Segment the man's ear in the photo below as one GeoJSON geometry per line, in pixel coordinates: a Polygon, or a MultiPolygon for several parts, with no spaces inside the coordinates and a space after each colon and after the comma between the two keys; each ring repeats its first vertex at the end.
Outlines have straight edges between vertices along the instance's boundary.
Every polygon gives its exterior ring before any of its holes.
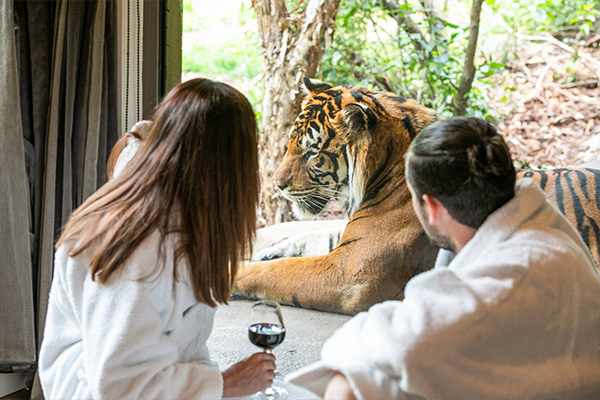
{"type": "Polygon", "coordinates": [[[424,206],[426,213],[428,217],[428,221],[430,225],[435,225],[441,218],[447,214],[447,211],[443,205],[439,200],[434,197],[427,194],[423,194],[422,198],[424,202],[424,206]]]}

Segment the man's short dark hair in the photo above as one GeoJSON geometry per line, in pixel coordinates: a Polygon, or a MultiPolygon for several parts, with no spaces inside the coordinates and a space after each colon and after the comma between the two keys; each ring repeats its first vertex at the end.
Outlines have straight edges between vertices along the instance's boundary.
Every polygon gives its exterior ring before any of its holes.
{"type": "Polygon", "coordinates": [[[438,121],[422,130],[412,142],[407,153],[407,175],[412,188],[422,203],[422,194],[427,194],[439,200],[456,221],[473,228],[478,228],[489,215],[503,205],[514,196],[515,172],[508,146],[492,125],[482,119],[463,117],[457,117],[438,121]]]}

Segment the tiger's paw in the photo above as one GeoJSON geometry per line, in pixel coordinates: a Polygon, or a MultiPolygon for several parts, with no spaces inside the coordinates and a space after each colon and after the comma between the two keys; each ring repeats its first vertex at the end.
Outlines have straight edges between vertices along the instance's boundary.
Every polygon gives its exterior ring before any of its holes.
{"type": "Polygon", "coordinates": [[[277,244],[271,247],[264,249],[253,256],[252,262],[268,261],[277,259],[281,258],[300,257],[305,247],[300,243],[297,242],[295,237],[293,237],[277,244]]]}
{"type": "Polygon", "coordinates": [[[256,296],[247,296],[238,292],[236,292],[235,290],[231,292],[230,299],[231,301],[242,300],[260,300],[260,298],[256,296]]]}
{"type": "Polygon", "coordinates": [[[325,255],[332,251],[338,243],[345,227],[335,227],[337,228],[324,229],[317,231],[298,234],[260,251],[253,256],[252,262],[267,261],[283,258],[320,256],[325,255]]]}

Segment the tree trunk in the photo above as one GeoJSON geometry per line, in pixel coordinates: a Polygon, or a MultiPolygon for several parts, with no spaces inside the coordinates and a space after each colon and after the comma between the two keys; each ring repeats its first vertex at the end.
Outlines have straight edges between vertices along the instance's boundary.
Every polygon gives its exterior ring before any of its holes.
{"type": "Polygon", "coordinates": [[[467,100],[467,94],[471,89],[475,71],[474,58],[477,45],[478,35],[479,30],[480,16],[483,0],[473,0],[471,14],[471,18],[469,30],[469,38],[465,61],[459,87],[453,103],[455,116],[463,116],[466,114],[467,100]]]}
{"type": "Polygon", "coordinates": [[[262,184],[259,221],[266,225],[287,221],[291,219],[287,201],[278,196],[272,181],[273,173],[281,161],[285,153],[289,130],[300,111],[302,97],[300,93],[299,85],[303,76],[314,77],[321,62],[325,48],[330,44],[334,33],[335,19],[339,6],[340,0],[311,0],[307,2],[300,0],[296,9],[288,12],[284,0],[252,0],[252,5],[256,12],[263,51],[264,73],[264,97],[262,107],[262,127],[259,140],[259,163],[262,184]]]}

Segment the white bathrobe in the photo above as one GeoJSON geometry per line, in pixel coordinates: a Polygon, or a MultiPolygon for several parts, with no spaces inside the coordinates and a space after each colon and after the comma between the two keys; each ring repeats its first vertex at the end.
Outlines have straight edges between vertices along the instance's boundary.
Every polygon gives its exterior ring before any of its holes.
{"type": "Polygon", "coordinates": [[[351,319],[325,343],[322,353],[322,361],[288,376],[288,380],[321,395],[333,370],[343,371],[359,399],[405,399],[422,397],[429,399],[600,399],[600,277],[588,250],[578,235],[565,219],[546,199],[543,193],[532,180],[522,179],[517,182],[517,192],[514,198],[487,218],[475,235],[449,264],[438,263],[435,268],[412,279],[407,285],[403,302],[389,301],[375,306],[351,319]]]}
{"type": "MultiPolygon", "coordinates": [[[[211,361],[206,343],[212,329],[215,310],[196,301],[190,285],[188,271],[183,262],[175,266],[173,258],[174,234],[167,237],[164,258],[159,257],[160,234],[156,231],[142,243],[128,260],[121,275],[110,278],[108,284],[102,285],[92,280],[89,266],[94,249],[90,249],[75,258],[70,258],[67,254],[72,243],[64,243],[55,253],[55,267],[45,328],[39,363],[39,375],[46,399],[217,399],[222,397],[223,384],[221,372],[211,361]],[[174,280],[173,271],[177,266],[178,280],[174,280]],[[154,272],[149,279],[141,279],[154,272]]],[[[118,176],[136,153],[139,143],[133,138],[117,160],[114,175],[118,176]]]]}
{"type": "Polygon", "coordinates": [[[128,260],[121,275],[110,278],[108,284],[100,284],[91,280],[90,263],[92,250],[73,258],[67,257],[68,247],[73,243],[66,243],[57,250],[55,257],[55,268],[44,335],[39,362],[39,375],[46,399],[194,399],[198,398],[215,399],[222,397],[222,376],[218,368],[211,363],[206,343],[212,328],[215,310],[197,302],[189,283],[187,269],[180,261],[177,282],[173,276],[172,238],[168,240],[164,259],[160,260],[158,253],[160,235],[156,232],[143,242],[128,260]],[[156,265],[156,270],[149,279],[139,280],[154,271],[156,265]]]}

